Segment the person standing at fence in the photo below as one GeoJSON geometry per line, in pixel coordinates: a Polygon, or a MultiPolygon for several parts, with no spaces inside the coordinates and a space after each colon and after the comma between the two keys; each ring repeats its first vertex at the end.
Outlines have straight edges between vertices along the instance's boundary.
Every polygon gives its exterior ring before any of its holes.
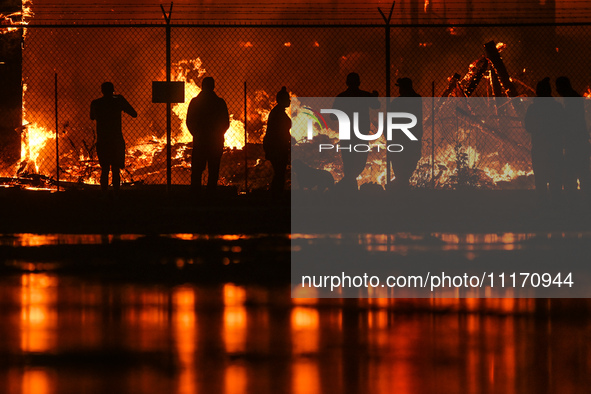
{"type": "Polygon", "coordinates": [[[562,76],[556,79],[556,89],[560,96],[564,97],[565,120],[563,130],[564,128],[564,189],[568,197],[572,203],[577,187],[577,180],[584,195],[588,200],[590,193],[591,183],[590,158],[591,146],[589,142],[589,134],[586,123],[585,116],[585,102],[579,93],[572,88],[570,81],[567,77],[562,76]]]}
{"type": "Polygon", "coordinates": [[[414,172],[421,157],[423,129],[422,102],[422,97],[414,90],[411,78],[398,78],[396,85],[399,87],[399,99],[394,99],[392,104],[388,109],[397,112],[406,112],[415,115],[417,119],[417,123],[411,130],[412,134],[417,138],[417,141],[411,141],[404,135],[396,134],[393,142],[403,146],[403,150],[399,152],[392,152],[388,151],[387,156],[388,165],[392,165],[395,177],[393,184],[397,190],[407,190],[410,186],[410,179],[414,172]]]}
{"type": "MultiPolygon", "coordinates": [[[[358,113],[358,120],[359,132],[363,134],[368,134],[371,128],[370,113],[370,109],[376,109],[380,107],[380,103],[377,91],[370,92],[359,89],[361,83],[359,74],[353,72],[347,75],[346,81],[347,89],[338,95],[334,102],[333,107],[346,113],[351,121],[354,119],[354,113],[358,113]],[[360,100],[352,100],[357,97],[360,100]]],[[[346,190],[358,190],[357,177],[364,171],[367,161],[368,155],[367,151],[356,152],[352,147],[367,142],[361,140],[352,132],[349,141],[342,141],[339,143],[343,165],[343,178],[338,182],[338,186],[346,190]]]]}
{"type": "Polygon", "coordinates": [[[191,181],[192,188],[196,191],[200,191],[202,174],[207,165],[208,173],[207,191],[214,191],[217,186],[219,175],[220,163],[223,152],[224,142],[224,136],[230,125],[228,110],[225,100],[221,98],[214,92],[215,82],[212,77],[205,77],[202,82],[202,91],[190,101],[187,113],[186,124],[193,137],[192,172],[191,181]]]}
{"type": "Polygon", "coordinates": [[[284,86],[276,95],[277,104],[271,111],[268,118],[267,129],[263,141],[263,145],[266,159],[270,161],[273,167],[274,175],[270,187],[270,191],[275,194],[279,194],[283,191],[285,182],[285,172],[290,159],[291,137],[290,131],[291,127],[291,120],[284,110],[290,106],[290,95],[284,86]]]}
{"type": "Polygon", "coordinates": [[[542,208],[548,200],[546,190],[550,190],[550,201],[554,207],[560,205],[560,196],[562,188],[562,164],[563,146],[562,129],[564,122],[564,109],[552,96],[550,78],[546,78],[536,84],[536,97],[527,110],[525,118],[525,129],[531,136],[532,146],[531,153],[538,203],[542,208]]]}
{"type": "Polygon", "coordinates": [[[101,168],[101,173],[100,182],[102,191],[107,192],[109,184],[109,172],[112,172],[112,182],[115,192],[118,193],[120,188],[120,171],[125,165],[125,143],[122,132],[121,112],[124,112],[136,119],[137,113],[128,101],[121,95],[114,94],[114,85],[110,82],[106,82],[101,85],[102,97],[91,102],[90,115],[91,120],[96,120],[97,126],[96,128],[97,138],[96,148],[101,168]]]}

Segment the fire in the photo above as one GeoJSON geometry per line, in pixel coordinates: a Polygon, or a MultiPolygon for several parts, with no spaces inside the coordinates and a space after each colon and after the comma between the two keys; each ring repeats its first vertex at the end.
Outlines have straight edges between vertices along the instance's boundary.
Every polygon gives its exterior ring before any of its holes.
{"type": "Polygon", "coordinates": [[[40,174],[40,158],[41,152],[47,148],[51,149],[55,146],[49,142],[55,141],[55,132],[40,126],[35,123],[31,124],[25,120],[26,113],[25,108],[25,94],[27,90],[27,85],[23,84],[22,112],[23,118],[21,136],[21,162],[18,170],[19,172],[40,174]]]}
{"type": "Polygon", "coordinates": [[[501,173],[491,168],[483,168],[483,171],[496,183],[503,181],[507,182],[512,180],[520,176],[526,176],[533,175],[533,170],[527,171],[522,170],[518,170],[514,168],[508,163],[506,163],[503,168],[501,173]]]}
{"type": "MultiPolygon", "coordinates": [[[[291,135],[298,141],[305,141],[307,138],[307,124],[310,117],[306,114],[307,110],[302,105],[297,96],[290,92],[291,104],[288,110],[288,115],[291,117],[292,123],[291,135]]],[[[321,130],[322,133],[319,132],[318,127],[314,126],[313,133],[313,138],[320,134],[324,134],[333,139],[338,139],[340,134],[336,131],[329,128],[328,130],[321,130]]]]}
{"type": "MultiPolygon", "coordinates": [[[[5,23],[13,26],[0,28],[0,34],[5,34],[16,31],[20,29],[20,27],[13,27],[16,26],[23,26],[29,24],[27,19],[33,17],[34,15],[31,8],[32,4],[32,0],[23,0],[22,3],[21,11],[5,15],[0,13],[0,22],[7,22],[5,23]]],[[[23,36],[27,35],[26,34],[26,29],[23,29],[23,36]]]]}
{"type": "MultiPolygon", "coordinates": [[[[466,163],[468,168],[475,171],[482,171],[492,182],[495,186],[500,182],[509,182],[521,176],[526,176],[533,175],[533,170],[519,170],[515,168],[509,163],[505,163],[501,170],[499,170],[493,166],[481,166],[480,154],[473,146],[466,146],[461,149],[466,155],[467,161],[466,163]]],[[[456,173],[456,153],[453,145],[448,145],[442,153],[437,154],[435,159],[436,167],[445,168],[445,170],[435,169],[435,175],[437,176],[438,171],[444,171],[439,175],[437,183],[443,185],[451,182],[451,177],[456,173]]],[[[418,164],[420,168],[421,163],[418,164]]]]}
{"type": "MultiPolygon", "coordinates": [[[[55,161],[55,131],[41,126],[36,123],[29,123],[25,108],[26,84],[23,84],[23,125],[21,135],[21,161],[14,170],[17,175],[30,174],[37,174],[54,177],[56,172],[55,161]]],[[[185,81],[185,103],[176,104],[171,108],[180,121],[180,128],[173,131],[172,143],[173,147],[173,167],[179,167],[190,168],[188,149],[192,138],[186,126],[185,119],[190,100],[202,91],[194,81],[205,74],[201,61],[199,58],[192,60],[184,60],[174,65],[173,79],[177,81],[185,81]]],[[[156,174],[166,169],[162,156],[166,148],[166,137],[149,136],[127,144],[126,169],[122,175],[124,182],[134,181],[134,176],[141,179],[152,174],[156,174]]],[[[99,180],[98,164],[95,153],[91,155],[82,149],[78,150],[67,147],[65,153],[60,147],[60,162],[64,163],[62,167],[62,180],[98,184],[99,180]]],[[[225,136],[225,147],[231,149],[242,149],[245,144],[244,126],[242,122],[230,115],[230,127],[225,136]]]]}
{"type": "MultiPolygon", "coordinates": [[[[51,141],[55,141],[55,133],[35,124],[30,125],[23,125],[24,130],[21,134],[21,153],[22,163],[27,163],[33,166],[35,173],[40,173],[39,169],[40,165],[39,160],[40,153],[46,148],[51,141]]],[[[31,167],[29,170],[33,170],[31,167]]]]}

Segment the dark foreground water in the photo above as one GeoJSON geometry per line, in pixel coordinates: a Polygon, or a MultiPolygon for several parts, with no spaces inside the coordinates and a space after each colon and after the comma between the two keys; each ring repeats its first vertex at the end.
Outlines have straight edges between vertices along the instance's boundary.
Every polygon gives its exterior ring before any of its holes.
{"type": "MultiPolygon", "coordinates": [[[[7,393],[341,393],[589,393],[591,384],[591,308],[589,300],[481,299],[424,299],[420,300],[374,299],[323,300],[290,298],[289,277],[258,281],[239,271],[228,271],[233,282],[223,280],[225,270],[212,275],[208,265],[226,267],[255,264],[250,257],[263,258],[259,265],[284,264],[285,245],[275,238],[230,236],[210,237],[182,235],[167,238],[168,252],[150,259],[138,252],[146,262],[143,273],[130,257],[116,263],[133,267],[121,276],[113,275],[113,258],[98,249],[79,248],[113,245],[113,237],[89,236],[43,236],[21,235],[0,238],[3,253],[0,283],[0,392],[7,393]],[[89,250],[101,257],[80,254],[89,250]]],[[[464,235],[443,244],[451,250],[464,249],[461,253],[486,253],[487,247],[462,247],[479,242],[462,242],[464,235]]],[[[499,236],[506,252],[519,247],[520,237],[499,236]]],[[[121,236],[119,243],[142,241],[143,236],[121,236]]],[[[134,245],[134,249],[163,241],[158,237],[134,245]]],[[[370,245],[382,244],[380,237],[370,245]]],[[[127,256],[126,246],[118,247],[127,256]]],[[[405,253],[414,254],[412,246],[405,253]]]]}

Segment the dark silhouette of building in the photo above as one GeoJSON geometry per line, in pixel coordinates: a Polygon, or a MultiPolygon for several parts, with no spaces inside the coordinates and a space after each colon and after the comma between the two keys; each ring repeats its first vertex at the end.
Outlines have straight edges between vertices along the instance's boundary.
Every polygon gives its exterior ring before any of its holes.
{"type": "Polygon", "coordinates": [[[409,188],[409,182],[421,157],[423,129],[422,100],[421,96],[414,90],[411,78],[399,78],[396,84],[399,88],[399,99],[394,99],[387,109],[391,112],[406,112],[415,115],[417,119],[417,123],[411,130],[412,134],[419,140],[413,141],[403,134],[400,133],[393,135],[393,139],[390,143],[399,144],[403,146],[402,152],[392,152],[388,151],[387,156],[388,165],[391,165],[394,172],[395,178],[393,185],[397,190],[404,190],[409,188]]]}
{"type": "Polygon", "coordinates": [[[217,185],[221,158],[223,153],[224,141],[224,135],[230,126],[228,109],[225,101],[214,92],[215,82],[212,77],[205,77],[202,82],[202,91],[190,102],[187,114],[186,122],[188,129],[193,137],[192,171],[191,184],[194,190],[200,190],[202,174],[207,165],[208,175],[207,190],[214,191],[217,185]]]}
{"type": "MultiPolygon", "coordinates": [[[[347,88],[344,92],[338,94],[334,102],[333,107],[346,113],[352,123],[354,119],[353,113],[358,113],[359,125],[359,132],[363,134],[369,134],[371,126],[370,115],[370,108],[376,109],[380,107],[377,91],[370,92],[359,89],[361,83],[360,76],[356,73],[349,73],[346,80],[347,88]],[[351,100],[354,98],[362,98],[365,100],[351,100]]],[[[337,183],[346,190],[358,190],[357,180],[356,179],[363,171],[367,163],[368,152],[355,152],[353,146],[366,142],[358,138],[352,130],[350,141],[340,141],[339,145],[340,147],[343,166],[344,177],[337,183]]]]}
{"type": "Polygon", "coordinates": [[[589,134],[586,123],[585,116],[585,100],[572,87],[570,81],[567,77],[562,76],[556,79],[556,89],[560,96],[564,97],[564,101],[565,119],[563,128],[564,132],[564,178],[563,180],[565,193],[572,199],[574,194],[577,189],[577,181],[579,182],[581,191],[589,198],[591,183],[590,158],[591,146],[589,142],[589,134]]]}
{"type": "MultiPolygon", "coordinates": [[[[21,139],[20,134],[23,130],[22,123],[22,99],[23,95],[22,86],[22,70],[23,44],[24,38],[22,29],[2,29],[0,36],[0,84],[1,88],[0,101],[0,171],[4,167],[8,168],[18,162],[21,158],[21,139]]],[[[16,23],[20,22],[20,13],[22,6],[22,0],[2,0],[0,4],[0,23],[11,22],[16,23]]]]}
{"type": "Polygon", "coordinates": [[[91,102],[90,116],[91,120],[96,120],[97,124],[97,152],[101,169],[101,176],[100,181],[102,190],[106,191],[108,187],[109,172],[112,172],[112,181],[115,191],[118,192],[120,187],[120,169],[125,168],[125,143],[122,132],[121,116],[121,112],[124,112],[135,118],[138,114],[135,110],[123,96],[114,94],[114,85],[110,82],[106,82],[101,85],[102,97],[91,102]]]}
{"type": "Polygon", "coordinates": [[[286,169],[290,159],[291,137],[290,131],[291,125],[291,120],[284,110],[290,105],[290,97],[285,86],[276,95],[277,104],[270,112],[268,120],[266,133],[263,140],[263,145],[266,159],[270,161],[273,167],[274,175],[270,186],[270,190],[275,193],[279,193],[284,189],[286,169]]]}
{"type": "Polygon", "coordinates": [[[537,198],[541,207],[548,201],[548,189],[549,189],[551,202],[555,205],[559,205],[562,186],[563,148],[563,126],[565,119],[563,106],[552,98],[552,93],[549,77],[537,83],[536,92],[537,96],[527,110],[525,121],[526,131],[531,134],[532,146],[531,152],[537,198]]]}

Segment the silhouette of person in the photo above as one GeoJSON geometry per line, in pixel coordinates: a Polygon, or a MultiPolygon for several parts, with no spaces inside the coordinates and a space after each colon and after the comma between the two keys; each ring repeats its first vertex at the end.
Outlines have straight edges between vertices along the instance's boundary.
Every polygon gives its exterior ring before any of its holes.
{"type": "Polygon", "coordinates": [[[547,191],[550,190],[550,200],[554,206],[559,204],[562,187],[562,163],[563,147],[562,128],[565,120],[563,106],[552,97],[550,78],[546,77],[536,85],[536,97],[528,108],[525,118],[525,127],[527,132],[531,134],[532,146],[531,155],[535,181],[535,185],[538,202],[542,207],[548,200],[547,191]]]}
{"type": "Polygon", "coordinates": [[[579,182],[581,190],[588,199],[591,186],[590,157],[591,147],[589,141],[589,134],[585,119],[585,112],[584,101],[581,97],[572,87],[570,81],[567,77],[562,76],[556,79],[556,87],[558,94],[564,98],[565,121],[564,125],[564,189],[569,199],[574,198],[574,194],[577,189],[577,179],[579,182]]]}
{"type": "MultiPolygon", "coordinates": [[[[334,102],[333,107],[346,113],[352,123],[354,119],[353,113],[358,113],[358,118],[359,132],[363,134],[369,134],[371,126],[370,115],[370,109],[376,109],[380,107],[377,91],[370,92],[359,89],[361,83],[359,74],[355,73],[351,73],[347,75],[346,81],[347,89],[338,95],[334,102]],[[364,98],[364,100],[351,100],[351,98],[364,98]]],[[[357,178],[363,171],[366,165],[368,156],[368,152],[358,152],[354,151],[353,147],[358,144],[365,144],[366,142],[358,138],[351,129],[351,139],[348,141],[342,141],[339,143],[342,157],[344,175],[338,184],[349,190],[358,190],[357,178]]]]}
{"type": "Polygon", "coordinates": [[[391,107],[396,112],[406,112],[415,115],[417,119],[417,124],[410,131],[419,141],[412,141],[402,133],[394,134],[392,143],[403,145],[403,150],[399,152],[387,152],[387,159],[388,165],[391,165],[394,172],[395,178],[393,185],[397,190],[407,190],[410,186],[409,182],[414,172],[421,157],[423,129],[422,98],[414,89],[411,78],[406,77],[397,79],[396,85],[399,89],[399,97],[403,99],[393,99],[391,107]]]}
{"type": "Polygon", "coordinates": [[[219,176],[220,161],[223,153],[224,141],[224,135],[230,126],[228,109],[225,101],[214,92],[215,82],[212,77],[205,77],[202,82],[202,91],[190,101],[187,113],[186,124],[193,137],[192,169],[191,184],[194,190],[200,190],[202,174],[207,165],[208,173],[207,190],[212,191],[216,188],[219,176]]]}
{"type": "Polygon", "coordinates": [[[110,82],[104,82],[101,86],[103,97],[92,101],[90,109],[90,116],[91,120],[96,120],[97,126],[97,141],[96,145],[101,171],[100,182],[102,191],[107,192],[109,184],[109,172],[112,172],[112,181],[115,192],[118,193],[120,188],[120,170],[125,167],[125,143],[122,132],[121,112],[124,112],[136,119],[138,113],[123,96],[114,94],[114,85],[110,82]]]}
{"type": "Polygon", "coordinates": [[[266,159],[270,161],[273,167],[274,175],[270,186],[270,190],[275,193],[280,193],[284,188],[286,168],[290,158],[291,139],[292,139],[290,132],[291,124],[291,120],[284,110],[290,105],[290,97],[285,86],[276,95],[277,104],[270,112],[267,125],[267,130],[263,140],[263,145],[266,159]]]}

